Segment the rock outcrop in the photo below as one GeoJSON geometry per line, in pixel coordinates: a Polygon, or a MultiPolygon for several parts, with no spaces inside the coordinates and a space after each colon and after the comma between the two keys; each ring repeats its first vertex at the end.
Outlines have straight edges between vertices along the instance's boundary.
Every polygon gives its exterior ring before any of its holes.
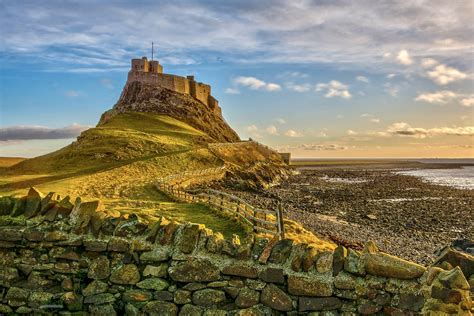
{"type": "Polygon", "coordinates": [[[217,142],[235,142],[241,140],[236,132],[227,124],[219,111],[212,110],[206,105],[190,95],[180,93],[148,83],[138,81],[134,81],[126,84],[119,100],[112,109],[103,114],[98,125],[100,126],[109,120],[113,116],[128,111],[157,113],[167,115],[186,123],[193,127],[206,133],[217,142]]]}

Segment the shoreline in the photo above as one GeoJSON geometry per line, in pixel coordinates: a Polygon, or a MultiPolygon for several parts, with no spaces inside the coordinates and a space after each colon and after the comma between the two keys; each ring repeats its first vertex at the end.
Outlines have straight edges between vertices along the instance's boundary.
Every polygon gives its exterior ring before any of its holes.
{"type": "MultiPolygon", "coordinates": [[[[339,244],[359,249],[369,240],[375,241],[382,251],[422,264],[430,264],[436,256],[435,251],[457,239],[474,239],[474,224],[466,219],[474,217],[474,190],[460,189],[428,183],[414,176],[401,175],[394,173],[401,166],[392,162],[390,166],[377,164],[325,166],[308,169],[298,167],[300,173],[292,176],[279,185],[265,190],[251,192],[226,188],[226,190],[249,201],[257,207],[276,207],[278,200],[282,201],[285,217],[298,222],[318,236],[329,239],[339,244]]],[[[429,164],[423,169],[444,169],[445,164],[429,164]]]]}

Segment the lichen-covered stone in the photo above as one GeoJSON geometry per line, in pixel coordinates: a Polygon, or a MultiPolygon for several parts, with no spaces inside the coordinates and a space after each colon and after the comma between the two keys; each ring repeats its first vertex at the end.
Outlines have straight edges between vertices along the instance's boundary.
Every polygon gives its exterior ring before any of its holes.
{"type": "Polygon", "coordinates": [[[174,296],[172,292],[166,291],[156,291],[154,294],[154,298],[155,300],[164,301],[173,301],[174,296]]]}
{"type": "Polygon", "coordinates": [[[342,307],[342,302],[339,298],[335,297],[318,298],[308,297],[299,297],[299,312],[312,311],[337,310],[342,307]]]}
{"type": "Polygon", "coordinates": [[[181,237],[179,243],[179,247],[180,251],[187,254],[192,252],[195,248],[199,239],[200,231],[202,228],[203,230],[203,225],[195,224],[191,224],[191,223],[184,226],[181,233],[181,237]]]}
{"type": "Polygon", "coordinates": [[[166,277],[168,274],[167,269],[168,271],[168,264],[166,263],[162,263],[158,265],[147,265],[144,270],[143,272],[143,276],[146,277],[150,276],[155,277],[166,277]]]}
{"type": "Polygon", "coordinates": [[[203,306],[209,306],[216,305],[225,301],[226,299],[225,292],[221,291],[222,290],[210,289],[202,289],[204,290],[199,290],[193,293],[192,299],[193,303],[193,304],[203,306]]]}
{"type": "Polygon", "coordinates": [[[82,241],[87,251],[102,252],[106,251],[107,249],[108,242],[107,240],[91,239],[86,239],[82,241]]]}
{"type": "Polygon", "coordinates": [[[43,197],[43,195],[40,191],[33,187],[31,187],[28,192],[26,199],[26,204],[24,209],[24,213],[25,218],[30,218],[36,216],[40,210],[41,206],[41,201],[43,197]]]}
{"type": "Polygon", "coordinates": [[[242,288],[239,293],[236,299],[235,300],[235,304],[240,308],[247,308],[255,305],[259,303],[260,297],[260,292],[247,288],[242,288]]]}
{"type": "Polygon", "coordinates": [[[132,289],[125,291],[122,295],[122,299],[123,301],[132,303],[137,302],[145,302],[150,301],[153,297],[152,293],[142,290],[132,289]]]}
{"type": "Polygon", "coordinates": [[[161,248],[156,248],[151,251],[145,252],[143,252],[140,256],[140,261],[145,262],[161,262],[166,261],[169,259],[170,255],[169,250],[165,248],[159,247],[161,248]]]}
{"type": "Polygon", "coordinates": [[[344,263],[344,270],[350,273],[358,275],[365,275],[365,271],[363,262],[360,260],[360,256],[355,250],[349,249],[348,250],[347,256],[344,263]]]}
{"type": "Polygon", "coordinates": [[[90,296],[85,298],[84,301],[85,304],[92,304],[99,305],[108,303],[112,303],[116,300],[113,294],[109,293],[100,293],[102,294],[98,294],[90,296]]]}
{"type": "Polygon", "coordinates": [[[182,305],[186,304],[191,303],[191,295],[192,293],[190,291],[178,289],[174,294],[174,303],[179,304],[177,305],[182,305]]]}
{"type": "Polygon", "coordinates": [[[108,284],[104,282],[98,280],[94,280],[85,287],[82,291],[83,296],[87,297],[89,296],[98,294],[106,292],[108,288],[108,284]]]}
{"type": "Polygon", "coordinates": [[[108,278],[110,274],[110,263],[109,259],[105,256],[100,256],[91,261],[88,272],[88,277],[92,279],[96,279],[100,280],[108,278]]]}
{"type": "Polygon", "coordinates": [[[197,306],[189,304],[187,304],[183,306],[180,311],[179,316],[198,316],[202,315],[202,307],[197,306]]]}
{"type": "Polygon", "coordinates": [[[227,266],[223,268],[222,273],[228,275],[239,276],[249,278],[257,278],[258,274],[258,271],[254,266],[246,264],[237,263],[233,263],[233,264],[227,266]]]}
{"type": "Polygon", "coordinates": [[[5,298],[8,302],[9,305],[15,307],[25,305],[27,301],[30,294],[28,290],[16,287],[12,287],[10,288],[9,288],[5,298]]]}
{"type": "Polygon", "coordinates": [[[101,305],[92,305],[89,307],[90,315],[93,316],[101,316],[105,315],[110,316],[116,316],[117,314],[112,304],[103,304],[101,305]]]}
{"type": "Polygon", "coordinates": [[[261,302],[265,305],[269,307],[278,311],[288,311],[292,310],[292,301],[289,295],[273,284],[268,284],[263,290],[261,294],[261,302]]]}
{"type": "Polygon", "coordinates": [[[71,291],[72,292],[67,292],[62,295],[61,299],[62,301],[65,305],[68,310],[72,312],[75,311],[81,311],[83,308],[83,297],[71,291]]]}
{"type": "Polygon", "coordinates": [[[333,295],[333,282],[332,277],[316,275],[317,276],[305,276],[290,275],[288,278],[288,289],[289,293],[294,295],[315,296],[327,297],[333,295]]]}
{"type": "Polygon", "coordinates": [[[178,308],[174,303],[161,301],[150,301],[143,307],[142,311],[151,315],[170,316],[176,316],[178,313],[178,308]]]}
{"type": "Polygon", "coordinates": [[[210,253],[220,253],[222,249],[224,241],[224,236],[220,233],[217,232],[208,237],[207,241],[206,248],[210,253]]]}
{"type": "Polygon", "coordinates": [[[53,294],[47,292],[39,291],[33,291],[30,295],[28,299],[28,306],[32,307],[33,308],[38,308],[43,305],[46,305],[50,303],[53,297],[53,294]]]}
{"type": "Polygon", "coordinates": [[[249,288],[260,291],[266,286],[266,283],[259,280],[250,279],[246,279],[245,281],[245,285],[249,288]]]}
{"type": "Polygon", "coordinates": [[[456,267],[452,269],[453,270],[440,272],[438,275],[438,279],[441,284],[448,288],[456,289],[469,290],[470,286],[464,275],[462,271],[459,267],[456,267]]]}
{"type": "Polygon", "coordinates": [[[365,271],[370,274],[378,276],[401,279],[411,279],[420,277],[426,270],[426,268],[418,264],[387,254],[380,252],[375,253],[364,253],[363,258],[365,265],[365,271]]]}
{"type": "Polygon", "coordinates": [[[336,275],[343,269],[346,258],[348,253],[346,248],[343,246],[339,246],[334,250],[333,257],[333,273],[334,277],[336,275]]]}
{"type": "Polygon", "coordinates": [[[328,252],[324,252],[317,257],[316,266],[317,272],[320,273],[325,273],[331,271],[332,271],[333,263],[333,253],[328,252]]]}
{"type": "Polygon", "coordinates": [[[275,263],[279,264],[286,262],[291,252],[293,244],[293,241],[288,239],[284,239],[277,242],[273,248],[271,252],[271,254],[268,260],[271,263],[275,263]]]}
{"type": "Polygon", "coordinates": [[[343,271],[342,270],[334,279],[334,286],[339,289],[341,289],[350,290],[355,289],[356,283],[356,278],[352,275],[343,271]]]}
{"type": "Polygon", "coordinates": [[[177,263],[176,265],[172,266],[167,270],[170,276],[174,281],[183,282],[206,282],[217,281],[220,277],[219,268],[210,261],[203,259],[190,259],[185,261],[177,263]]]}
{"type": "Polygon", "coordinates": [[[264,281],[266,282],[273,283],[283,284],[285,281],[283,270],[284,269],[278,268],[272,268],[270,267],[265,269],[259,274],[259,278],[264,281]]]}
{"type": "Polygon", "coordinates": [[[127,240],[123,238],[117,237],[112,237],[109,241],[107,246],[107,250],[109,251],[122,252],[128,252],[130,248],[130,242],[127,240]]]}
{"type": "Polygon", "coordinates": [[[134,264],[125,264],[112,272],[110,277],[110,281],[113,283],[120,284],[124,284],[133,285],[139,282],[140,280],[140,274],[138,269],[136,265],[134,264]]]}
{"type": "Polygon", "coordinates": [[[142,289],[145,289],[159,291],[169,288],[169,284],[166,280],[158,278],[148,278],[137,283],[136,286],[142,289]]]}

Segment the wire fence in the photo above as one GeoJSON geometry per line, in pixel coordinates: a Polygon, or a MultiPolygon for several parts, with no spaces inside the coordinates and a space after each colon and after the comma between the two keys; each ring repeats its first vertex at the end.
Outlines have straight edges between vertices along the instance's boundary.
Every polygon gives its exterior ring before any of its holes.
{"type": "Polygon", "coordinates": [[[234,195],[220,191],[211,189],[189,190],[185,190],[180,184],[195,177],[203,177],[214,176],[225,173],[225,166],[213,168],[185,172],[158,179],[156,185],[157,189],[166,193],[177,200],[189,203],[203,203],[208,205],[212,208],[228,215],[230,214],[236,216],[243,224],[251,226],[254,232],[274,235],[278,235],[280,239],[285,239],[282,210],[281,204],[279,204],[276,210],[270,210],[258,208],[251,205],[246,201],[234,195]]]}

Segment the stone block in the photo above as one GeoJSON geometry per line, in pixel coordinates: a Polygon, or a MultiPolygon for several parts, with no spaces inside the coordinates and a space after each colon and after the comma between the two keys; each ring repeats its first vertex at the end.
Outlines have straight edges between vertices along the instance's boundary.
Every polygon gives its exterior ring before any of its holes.
{"type": "Polygon", "coordinates": [[[272,283],[283,284],[285,281],[283,270],[284,269],[278,268],[270,268],[272,267],[264,269],[259,275],[259,278],[264,281],[267,282],[272,283]]]}
{"type": "Polygon", "coordinates": [[[261,302],[266,306],[278,311],[283,311],[283,312],[292,310],[293,307],[291,297],[282,290],[273,284],[268,284],[263,290],[261,294],[261,302]]]}
{"type": "Polygon", "coordinates": [[[201,306],[211,306],[216,305],[220,303],[222,303],[226,300],[226,296],[224,291],[213,289],[203,289],[195,292],[193,294],[192,298],[193,304],[201,306]]]}
{"type": "Polygon", "coordinates": [[[124,264],[124,265],[119,267],[119,268],[112,271],[110,278],[110,282],[117,284],[129,285],[133,285],[139,282],[140,280],[140,274],[138,269],[136,265],[134,264],[124,264]]]}
{"type": "Polygon", "coordinates": [[[316,298],[310,297],[299,297],[299,312],[316,311],[337,310],[342,307],[343,302],[339,298],[335,297],[316,298]]]}
{"type": "Polygon", "coordinates": [[[326,275],[318,276],[308,276],[288,275],[288,289],[289,293],[294,295],[311,296],[316,296],[325,297],[333,295],[333,278],[326,275]]]}
{"type": "Polygon", "coordinates": [[[258,274],[258,270],[253,266],[248,264],[234,263],[232,264],[227,266],[223,268],[222,273],[226,275],[241,276],[241,277],[252,278],[257,278],[258,274]]]}
{"type": "Polygon", "coordinates": [[[219,268],[210,261],[205,259],[189,259],[189,260],[180,262],[173,266],[168,269],[168,273],[173,280],[179,282],[209,282],[216,281],[220,279],[220,275],[219,268]]]}

